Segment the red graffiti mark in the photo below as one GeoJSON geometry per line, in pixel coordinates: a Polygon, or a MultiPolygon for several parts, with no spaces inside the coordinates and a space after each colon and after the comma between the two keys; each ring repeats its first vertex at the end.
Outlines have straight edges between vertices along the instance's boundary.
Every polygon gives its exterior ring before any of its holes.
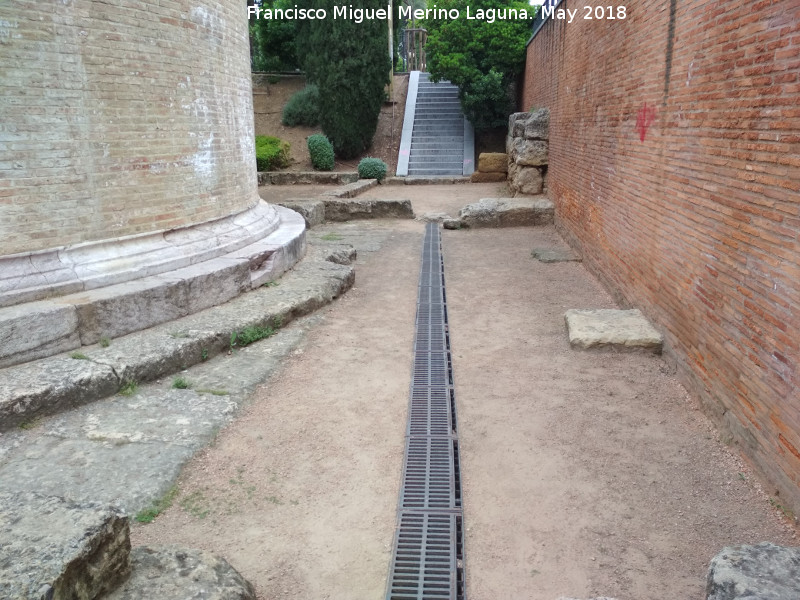
{"type": "Polygon", "coordinates": [[[640,108],[637,115],[636,128],[639,133],[641,142],[644,142],[648,130],[655,120],[656,114],[656,110],[655,106],[648,106],[645,101],[644,107],[640,108]]]}

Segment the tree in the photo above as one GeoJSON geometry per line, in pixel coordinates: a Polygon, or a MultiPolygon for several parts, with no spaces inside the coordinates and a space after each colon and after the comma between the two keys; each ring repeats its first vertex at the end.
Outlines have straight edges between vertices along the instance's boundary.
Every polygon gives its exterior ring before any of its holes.
{"type": "MultiPolygon", "coordinates": [[[[297,21],[289,19],[265,19],[250,18],[250,31],[252,66],[252,71],[293,71],[299,68],[299,62],[296,51],[297,21]]],[[[295,3],[290,0],[260,0],[254,3],[263,9],[288,9],[293,7],[295,3]]]]}
{"type": "Polygon", "coordinates": [[[459,87],[462,110],[478,131],[506,125],[509,113],[513,112],[512,87],[524,68],[526,43],[531,33],[532,22],[536,9],[525,2],[514,0],[439,0],[437,8],[460,10],[460,17],[452,20],[428,20],[425,24],[428,31],[426,50],[428,57],[428,68],[434,81],[446,79],[459,87]],[[524,10],[528,19],[509,19],[510,10],[516,10],[519,16],[524,10]],[[483,11],[486,18],[466,19],[467,7],[472,17],[483,11]],[[489,22],[488,10],[493,10],[496,20],[489,22]],[[496,18],[504,10],[506,19],[496,18]]]}
{"type": "MultiPolygon", "coordinates": [[[[371,146],[385,94],[384,88],[388,82],[391,65],[388,49],[388,35],[386,19],[365,19],[360,23],[348,18],[333,19],[334,7],[342,4],[337,0],[306,0],[310,5],[327,10],[328,19],[305,20],[298,32],[300,46],[304,53],[301,59],[309,81],[318,85],[320,98],[320,126],[333,145],[337,155],[342,159],[355,158],[371,146]]],[[[385,0],[365,0],[359,3],[358,8],[372,10],[386,9],[385,0]]]]}

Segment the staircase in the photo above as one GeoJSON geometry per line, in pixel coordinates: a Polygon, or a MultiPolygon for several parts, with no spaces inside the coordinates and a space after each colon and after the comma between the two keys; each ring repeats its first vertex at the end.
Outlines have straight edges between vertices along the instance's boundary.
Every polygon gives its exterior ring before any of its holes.
{"type": "Polygon", "coordinates": [[[398,163],[398,175],[427,176],[470,175],[474,167],[474,139],[472,127],[462,114],[458,94],[458,87],[448,82],[432,83],[428,73],[413,72],[410,82],[400,159],[398,163]],[[407,156],[407,162],[402,161],[407,156]]]}

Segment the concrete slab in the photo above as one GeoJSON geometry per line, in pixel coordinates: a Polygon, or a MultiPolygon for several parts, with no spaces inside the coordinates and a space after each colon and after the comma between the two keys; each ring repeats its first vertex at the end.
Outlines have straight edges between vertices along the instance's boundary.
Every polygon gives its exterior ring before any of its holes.
{"type": "Polygon", "coordinates": [[[660,353],[662,348],[663,337],[637,309],[629,310],[603,309],[583,310],[570,309],[564,314],[571,346],[578,349],[607,348],[628,350],[639,349],[660,353]]]}

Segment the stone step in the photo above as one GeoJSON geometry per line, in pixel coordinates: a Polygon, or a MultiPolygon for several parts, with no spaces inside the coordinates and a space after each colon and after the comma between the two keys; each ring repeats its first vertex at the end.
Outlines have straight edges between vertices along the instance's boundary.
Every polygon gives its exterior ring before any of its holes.
{"type": "Polygon", "coordinates": [[[530,198],[485,198],[476,203],[465,206],[459,213],[459,218],[466,227],[498,227],[543,225],[553,223],[554,207],[552,202],[544,196],[530,198]]]}
{"type": "Polygon", "coordinates": [[[409,168],[409,175],[431,176],[446,175],[460,175],[463,173],[463,169],[433,169],[409,168]]]}
{"type": "Polygon", "coordinates": [[[463,160],[463,148],[449,147],[450,148],[432,149],[415,149],[413,155],[414,158],[423,157],[430,159],[440,158],[445,160],[454,159],[463,160]]]}
{"type": "Polygon", "coordinates": [[[456,170],[463,169],[463,160],[459,161],[415,161],[411,160],[408,167],[415,169],[443,169],[456,170]]]}

